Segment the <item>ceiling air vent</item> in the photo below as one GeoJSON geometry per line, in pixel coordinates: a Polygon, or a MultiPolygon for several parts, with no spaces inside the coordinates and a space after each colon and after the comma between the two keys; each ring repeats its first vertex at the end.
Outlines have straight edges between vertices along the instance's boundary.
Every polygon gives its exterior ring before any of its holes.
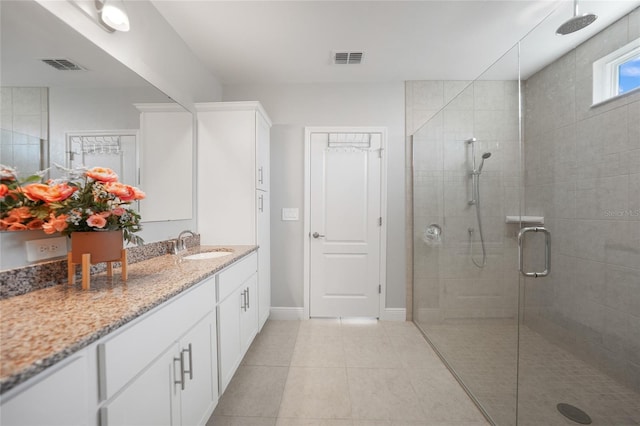
{"type": "Polygon", "coordinates": [[[363,52],[334,52],[333,56],[333,60],[334,64],[361,64],[363,57],[363,52]]]}
{"type": "Polygon", "coordinates": [[[82,71],[86,70],[86,69],[68,59],[42,59],[42,63],[43,62],[59,70],[64,71],[82,71]]]}

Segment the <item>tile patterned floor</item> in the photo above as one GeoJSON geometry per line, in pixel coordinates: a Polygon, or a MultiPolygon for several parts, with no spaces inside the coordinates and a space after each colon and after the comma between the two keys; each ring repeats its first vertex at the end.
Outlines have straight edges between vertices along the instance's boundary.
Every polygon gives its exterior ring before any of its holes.
{"type": "Polygon", "coordinates": [[[311,320],[307,321],[268,321],[250,348],[206,426],[474,426],[487,426],[487,422],[412,323],[400,322],[364,322],[340,320],[311,320]]]}
{"type": "MultiPolygon", "coordinates": [[[[623,385],[596,368],[549,341],[524,325],[520,330],[520,346],[518,404],[518,426],[559,426],[578,425],[559,414],[555,405],[562,402],[579,407],[589,414],[595,426],[625,426],[640,425],[640,394],[623,385]]],[[[483,321],[474,321],[462,324],[435,325],[421,324],[428,336],[499,426],[515,424],[516,408],[516,368],[517,330],[514,324],[483,321]]]]}

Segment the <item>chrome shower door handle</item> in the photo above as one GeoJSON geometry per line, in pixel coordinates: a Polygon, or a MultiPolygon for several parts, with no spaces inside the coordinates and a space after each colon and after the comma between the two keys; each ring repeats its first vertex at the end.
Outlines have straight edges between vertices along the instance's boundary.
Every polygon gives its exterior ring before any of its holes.
{"type": "Polygon", "coordinates": [[[527,277],[533,277],[535,278],[548,276],[551,268],[551,236],[549,231],[543,227],[526,227],[521,229],[518,235],[519,266],[519,270],[521,274],[527,277]],[[545,235],[545,269],[541,272],[524,272],[524,263],[523,259],[524,255],[523,244],[525,234],[529,232],[543,232],[545,235]]]}

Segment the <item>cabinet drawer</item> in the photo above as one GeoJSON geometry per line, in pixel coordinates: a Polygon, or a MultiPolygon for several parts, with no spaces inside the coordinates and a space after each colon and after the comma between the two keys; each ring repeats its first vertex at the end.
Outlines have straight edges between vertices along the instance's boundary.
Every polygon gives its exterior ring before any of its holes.
{"type": "Polygon", "coordinates": [[[214,279],[210,278],[174,300],[162,305],[157,309],[146,315],[140,320],[118,332],[113,333],[113,336],[98,345],[100,394],[102,400],[110,398],[121,388],[162,353],[189,328],[214,308],[215,300],[215,292],[214,279]]]}
{"type": "Polygon", "coordinates": [[[254,252],[244,259],[230,266],[226,269],[218,274],[217,278],[218,282],[218,301],[221,302],[227,297],[239,286],[257,272],[258,261],[257,260],[257,254],[254,252]]]}

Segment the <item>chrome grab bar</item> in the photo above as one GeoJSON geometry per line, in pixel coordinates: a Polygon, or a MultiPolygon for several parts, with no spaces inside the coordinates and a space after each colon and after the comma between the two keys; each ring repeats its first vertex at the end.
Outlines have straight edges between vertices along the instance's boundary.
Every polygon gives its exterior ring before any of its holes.
{"type": "Polygon", "coordinates": [[[548,276],[551,269],[551,236],[549,231],[543,227],[526,227],[521,229],[518,235],[519,266],[519,270],[521,274],[527,277],[533,277],[535,278],[548,276]],[[524,269],[524,260],[523,262],[524,252],[523,247],[524,235],[529,232],[543,232],[545,235],[545,270],[541,272],[525,272],[524,269]]]}

